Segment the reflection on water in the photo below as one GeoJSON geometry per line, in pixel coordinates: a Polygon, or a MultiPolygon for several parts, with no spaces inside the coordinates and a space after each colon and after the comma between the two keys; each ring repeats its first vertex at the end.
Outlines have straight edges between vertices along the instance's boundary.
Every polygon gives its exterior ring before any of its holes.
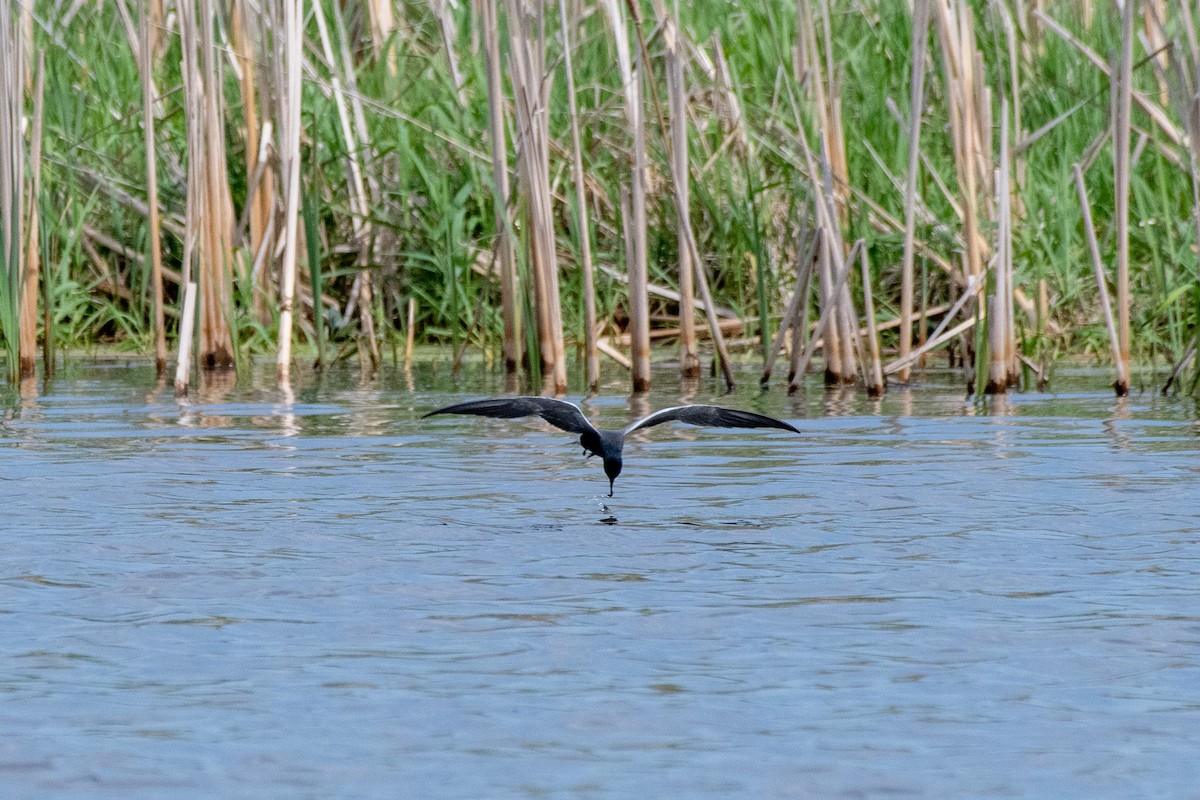
{"type": "MultiPolygon", "coordinates": [[[[437,405],[503,391],[503,376],[465,373],[451,379],[448,364],[381,376],[377,382],[296,374],[290,398],[270,382],[206,388],[178,405],[147,368],[74,367],[43,394],[16,394],[0,422],[0,485],[5,501],[0,554],[0,788],[4,797],[881,797],[1194,797],[1200,725],[1200,510],[1195,502],[1200,450],[1192,404],[1146,396],[1113,402],[1109,390],[996,398],[979,407],[935,386],[895,391],[875,402],[850,392],[718,396],[716,384],[691,386],[689,397],[789,418],[805,435],[663,426],[630,441],[614,499],[598,464],[582,458],[574,438],[536,421],[417,420],[437,405]]],[[[630,401],[618,381],[581,405],[597,424],[612,427],[681,400],[676,391],[630,401]]]]}

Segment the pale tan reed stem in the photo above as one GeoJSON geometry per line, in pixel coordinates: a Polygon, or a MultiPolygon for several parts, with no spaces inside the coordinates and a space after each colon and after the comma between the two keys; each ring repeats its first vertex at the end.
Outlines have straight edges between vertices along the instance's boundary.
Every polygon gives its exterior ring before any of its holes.
{"type": "Polygon", "coordinates": [[[1132,65],[1134,0],[1126,0],[1121,16],[1122,28],[1121,48],[1117,73],[1117,89],[1114,110],[1114,191],[1117,249],[1117,329],[1119,345],[1115,391],[1118,396],[1128,395],[1130,388],[1130,305],[1129,240],[1130,145],[1132,82],[1132,65]]]}
{"type": "Polygon", "coordinates": [[[31,122],[28,211],[26,215],[26,246],[20,315],[19,349],[20,353],[19,373],[22,379],[35,377],[36,367],[39,283],[40,273],[40,226],[39,200],[41,181],[41,162],[45,76],[45,52],[39,52],[33,94],[34,105],[31,122]]]}
{"type": "Polygon", "coordinates": [[[559,0],[560,24],[564,56],[564,66],[567,78],[568,105],[572,142],[572,173],[577,211],[578,231],[583,289],[585,349],[585,381],[589,391],[596,391],[599,384],[599,361],[596,345],[597,325],[590,228],[585,189],[585,175],[583,165],[570,34],[565,0],[559,0]]]}
{"type": "Polygon", "coordinates": [[[286,82],[284,97],[284,114],[281,125],[282,159],[285,181],[284,188],[286,199],[283,261],[281,267],[279,342],[276,365],[280,382],[285,386],[290,386],[290,373],[294,301],[297,272],[300,182],[301,88],[301,73],[302,63],[301,46],[303,10],[303,0],[283,0],[284,54],[283,65],[286,82]]]}
{"type": "Polygon", "coordinates": [[[151,12],[147,0],[141,0],[140,12],[139,61],[142,84],[144,143],[145,141],[148,220],[148,246],[150,253],[154,328],[156,373],[162,378],[166,372],[168,355],[165,330],[165,303],[163,283],[163,265],[161,235],[161,212],[159,206],[158,192],[155,99],[156,92],[153,77],[153,40],[151,12]]]}
{"type": "Polygon", "coordinates": [[[501,74],[498,25],[496,15],[496,0],[481,0],[480,5],[487,87],[492,176],[492,199],[495,234],[498,240],[496,247],[500,265],[501,311],[503,326],[502,352],[507,375],[517,375],[521,360],[521,325],[519,299],[519,280],[507,210],[509,199],[507,140],[505,131],[504,98],[501,74]]]}
{"type": "MultiPolygon", "coordinates": [[[[904,358],[911,352],[913,332],[915,230],[917,203],[917,181],[920,162],[920,134],[924,103],[926,48],[928,33],[929,0],[914,0],[912,35],[912,55],[910,89],[910,108],[907,173],[904,190],[905,216],[900,308],[899,358],[904,358]]],[[[899,381],[907,382],[910,377],[910,370],[906,368],[899,373],[899,381]]]]}

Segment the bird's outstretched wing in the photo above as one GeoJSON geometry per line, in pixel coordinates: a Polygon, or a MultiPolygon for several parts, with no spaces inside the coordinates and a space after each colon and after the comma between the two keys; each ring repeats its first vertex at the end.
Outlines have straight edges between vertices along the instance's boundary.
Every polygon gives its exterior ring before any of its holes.
{"type": "Polygon", "coordinates": [[[702,426],[736,428],[777,428],[799,433],[800,431],[785,421],[752,412],[706,405],[689,405],[664,409],[649,415],[627,426],[622,432],[626,435],[640,429],[650,427],[671,421],[677,421],[693,425],[702,426]]]}
{"type": "Polygon", "coordinates": [[[530,416],[538,416],[555,426],[566,431],[579,434],[595,430],[577,406],[568,402],[550,398],[530,396],[522,397],[492,398],[467,402],[453,405],[433,411],[422,416],[427,417],[442,414],[462,414],[509,419],[530,416]]]}

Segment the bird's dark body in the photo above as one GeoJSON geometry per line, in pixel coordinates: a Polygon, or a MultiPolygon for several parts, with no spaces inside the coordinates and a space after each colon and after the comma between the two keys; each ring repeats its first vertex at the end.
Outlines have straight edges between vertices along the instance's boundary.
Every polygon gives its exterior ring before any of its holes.
{"type": "Polygon", "coordinates": [[[784,421],[756,413],[705,405],[682,406],[661,410],[639,420],[620,430],[602,430],[591,425],[578,407],[571,403],[551,398],[537,397],[513,397],[509,398],[493,398],[462,403],[439,409],[424,415],[428,417],[441,414],[462,414],[509,419],[530,416],[538,416],[563,430],[579,434],[579,443],[589,456],[598,456],[603,460],[605,472],[610,481],[610,498],[613,492],[613,483],[623,468],[623,447],[626,436],[636,430],[672,421],[703,426],[743,428],[777,428],[799,433],[796,428],[784,421]]]}

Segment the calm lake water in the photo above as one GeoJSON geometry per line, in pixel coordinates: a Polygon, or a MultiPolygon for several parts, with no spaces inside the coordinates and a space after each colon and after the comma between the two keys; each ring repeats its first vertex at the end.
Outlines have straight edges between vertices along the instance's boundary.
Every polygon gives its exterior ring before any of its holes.
{"type": "MultiPolygon", "coordinates": [[[[797,399],[745,388],[724,399],[706,382],[689,400],[730,405],[789,418],[804,434],[661,426],[633,439],[612,499],[599,463],[584,459],[573,437],[538,422],[418,416],[443,404],[502,392],[498,377],[477,372],[451,380],[444,365],[359,384],[353,375],[300,380],[290,403],[267,381],[175,402],[145,367],[77,364],[36,399],[8,398],[0,435],[0,797],[157,798],[1200,798],[1200,427],[1193,402],[1142,395],[1118,403],[1099,374],[1075,382],[1090,389],[1017,395],[976,407],[950,386],[891,392],[882,402],[812,389],[797,399]]],[[[631,403],[620,379],[583,407],[597,424],[619,428],[633,415],[681,402],[677,382],[665,371],[645,404],[631,403]]]]}

